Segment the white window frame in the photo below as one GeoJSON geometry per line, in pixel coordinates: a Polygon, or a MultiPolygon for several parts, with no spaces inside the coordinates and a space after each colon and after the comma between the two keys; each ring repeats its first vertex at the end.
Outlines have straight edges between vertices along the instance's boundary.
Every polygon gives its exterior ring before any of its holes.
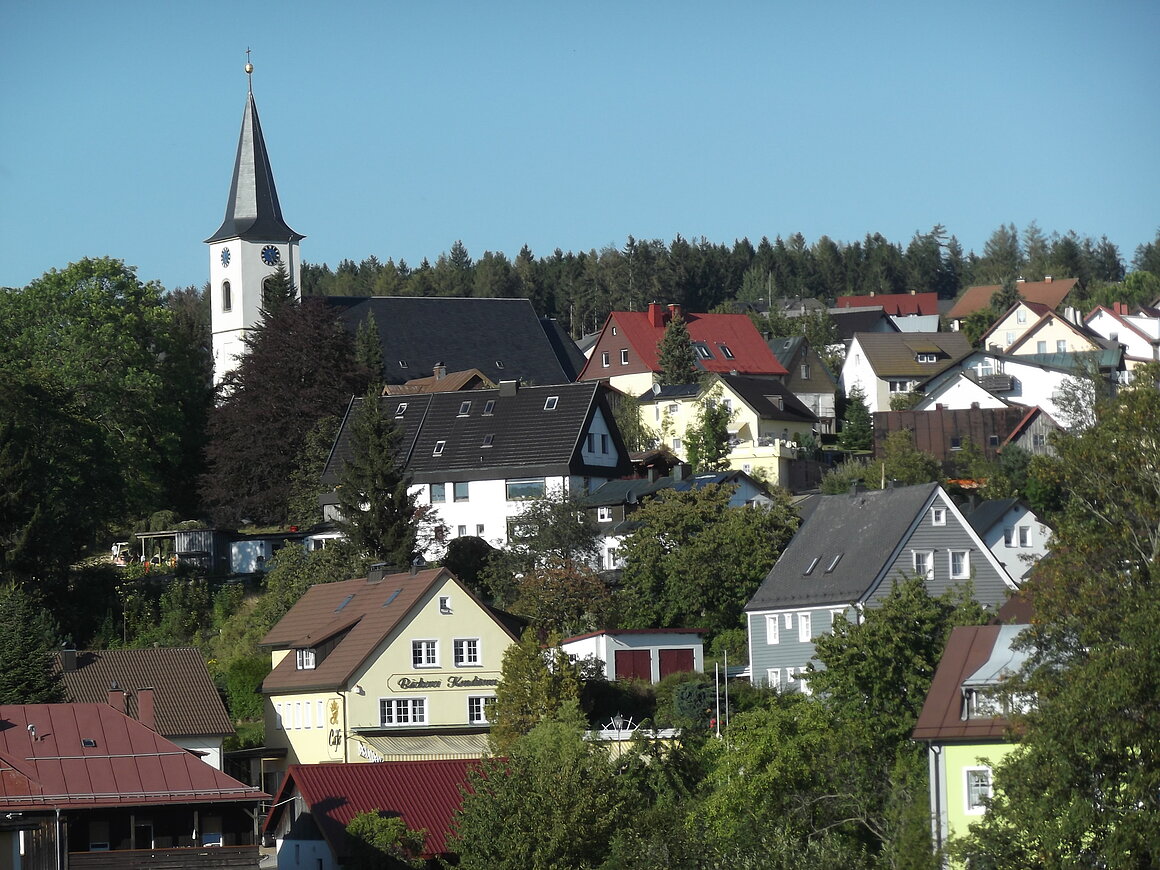
{"type": "Polygon", "coordinates": [[[610,352],[604,350],[601,354],[601,366],[606,368],[610,366],[610,352]]]}
{"type": "Polygon", "coordinates": [[[470,487],[468,481],[453,482],[453,502],[468,502],[470,499],[470,487]],[[461,498],[459,488],[462,483],[463,489],[463,494],[461,498]]]}
{"type": "Polygon", "coordinates": [[[412,649],[412,667],[416,669],[430,669],[439,667],[439,648],[437,639],[413,639],[411,643],[412,649]]]}
{"type": "Polygon", "coordinates": [[[979,801],[972,801],[972,774],[986,774],[985,795],[975,793],[980,797],[990,798],[993,793],[993,779],[991,766],[979,765],[963,768],[963,803],[964,813],[971,815],[983,815],[986,811],[986,807],[979,801]]]}
{"type": "Polygon", "coordinates": [[[970,579],[970,551],[966,549],[954,549],[948,551],[948,568],[950,579],[955,580],[961,580],[970,579]],[[959,571],[955,571],[955,559],[957,555],[962,555],[962,565],[959,571]]]}
{"type": "Polygon", "coordinates": [[[780,668],[769,668],[767,671],[767,685],[775,691],[780,692],[782,688],[781,677],[781,672],[780,668]]]}
{"type": "Polygon", "coordinates": [[[812,620],[810,612],[800,612],[798,615],[798,640],[803,643],[812,641],[812,620]]]}
{"type": "Polygon", "coordinates": [[[846,621],[846,613],[845,609],[830,609],[831,621],[831,633],[836,633],[836,629],[839,621],[846,621]]]}
{"type": "Polygon", "coordinates": [[[780,625],[778,615],[774,614],[765,616],[766,624],[766,636],[768,645],[775,645],[780,643],[780,625]]]}
{"type": "Polygon", "coordinates": [[[1041,355],[1047,353],[1047,344],[1046,340],[1037,340],[1036,349],[1036,353],[1041,355]]]}
{"type": "Polygon", "coordinates": [[[1025,323],[1027,320],[1027,310],[1021,307],[1017,309],[1016,316],[1017,323],[1025,323]]]}
{"type": "MultiPolygon", "coordinates": [[[[533,500],[544,498],[548,490],[546,478],[542,477],[534,478],[514,478],[505,480],[505,498],[508,502],[533,500]],[[519,494],[520,488],[537,489],[539,490],[525,494],[519,494]],[[513,496],[513,487],[517,489],[513,496]]],[[[595,452],[590,447],[588,452],[595,452]]]]}
{"type": "Polygon", "coordinates": [[[296,650],[296,670],[313,670],[316,666],[316,657],[314,648],[300,648],[296,650]]]}
{"type": "Polygon", "coordinates": [[[1056,342],[1056,353],[1067,353],[1067,344],[1066,339],[1058,339],[1056,342]]]}
{"type": "Polygon", "coordinates": [[[470,667],[482,667],[481,641],[480,637],[453,638],[453,659],[455,667],[459,668],[470,667]]]}
{"type": "Polygon", "coordinates": [[[945,507],[932,507],[931,512],[931,522],[933,526],[946,526],[946,515],[947,511],[945,507]]]}
{"type": "Polygon", "coordinates": [[[620,361],[621,365],[629,365],[629,352],[627,348],[622,348],[620,351],[620,361]]]}
{"type": "Polygon", "coordinates": [[[612,506],[601,506],[597,508],[597,518],[598,522],[609,522],[613,520],[612,506]]]}
{"type": "Polygon", "coordinates": [[[934,579],[934,566],[935,562],[934,551],[930,550],[912,550],[912,569],[915,575],[921,575],[925,580],[929,581],[934,579]],[[919,561],[920,556],[924,564],[920,568],[919,561]]]}
{"type": "Polygon", "coordinates": [[[1018,527],[1018,546],[1021,548],[1029,548],[1032,546],[1031,537],[1031,527],[1027,525],[1022,525],[1018,527]]]}
{"type": "Polygon", "coordinates": [[[1004,546],[1007,548],[1014,548],[1016,545],[1016,531],[1015,527],[1004,527],[1004,546]]]}
{"type": "Polygon", "coordinates": [[[432,456],[441,456],[443,453],[445,448],[446,442],[445,440],[439,440],[434,443],[433,451],[432,456]]]}
{"type": "Polygon", "coordinates": [[[488,695],[484,696],[468,696],[467,701],[467,720],[468,724],[491,724],[491,719],[488,714],[490,709],[494,707],[495,699],[495,695],[488,695]]]}
{"type": "Polygon", "coordinates": [[[379,699],[380,719],[380,727],[402,727],[423,726],[428,724],[428,705],[426,696],[388,696],[379,699]],[[405,721],[398,716],[401,711],[405,711],[405,721]]]}
{"type": "Polygon", "coordinates": [[[550,411],[555,410],[558,404],[558,396],[550,396],[545,399],[544,411],[550,411]]]}

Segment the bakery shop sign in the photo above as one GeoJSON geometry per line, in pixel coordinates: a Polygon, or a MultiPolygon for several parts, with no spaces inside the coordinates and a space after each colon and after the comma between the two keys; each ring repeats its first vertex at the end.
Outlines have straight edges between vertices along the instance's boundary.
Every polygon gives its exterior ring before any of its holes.
{"type": "Polygon", "coordinates": [[[499,681],[499,674],[493,673],[459,674],[444,674],[419,676],[409,675],[392,675],[387,681],[387,690],[399,692],[471,689],[495,689],[499,681]]]}

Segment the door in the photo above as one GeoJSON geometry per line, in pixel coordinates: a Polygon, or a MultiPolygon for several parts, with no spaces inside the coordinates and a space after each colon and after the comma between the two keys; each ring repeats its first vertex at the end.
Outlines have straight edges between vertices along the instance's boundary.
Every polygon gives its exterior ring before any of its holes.
{"type": "Polygon", "coordinates": [[[616,650],[615,655],[615,679],[640,679],[650,683],[652,678],[651,667],[651,654],[649,650],[616,650]]]}
{"type": "Polygon", "coordinates": [[[659,651],[659,660],[660,678],[663,679],[671,673],[693,672],[694,668],[694,653],[692,647],[683,649],[663,649],[659,651]]]}

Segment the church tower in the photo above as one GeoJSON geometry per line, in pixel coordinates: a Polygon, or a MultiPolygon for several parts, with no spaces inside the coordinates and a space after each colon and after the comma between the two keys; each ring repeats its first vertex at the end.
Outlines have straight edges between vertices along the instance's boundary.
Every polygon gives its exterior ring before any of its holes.
{"type": "Polygon", "coordinates": [[[296,292],[300,292],[301,266],[298,243],[303,237],[284,222],[252,91],[253,66],[247,59],[248,95],[224,220],[218,230],[205,241],[210,247],[210,295],[215,384],[236,367],[245,350],[242,338],[259,323],[263,283],[284,266],[296,292]]]}

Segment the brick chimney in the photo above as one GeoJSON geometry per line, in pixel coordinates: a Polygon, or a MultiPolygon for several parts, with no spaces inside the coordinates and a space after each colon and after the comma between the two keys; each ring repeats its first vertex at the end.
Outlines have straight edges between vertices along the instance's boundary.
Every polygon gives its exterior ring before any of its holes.
{"type": "Polygon", "coordinates": [[[681,305],[672,303],[668,305],[669,317],[670,320],[678,317],[683,317],[681,305]]]}
{"type": "Polygon", "coordinates": [[[76,671],[77,663],[77,652],[73,644],[69,642],[62,648],[60,660],[61,662],[61,671],[64,673],[70,673],[76,671]]]}
{"type": "Polygon", "coordinates": [[[649,303],[647,313],[648,322],[650,326],[657,327],[661,327],[665,325],[664,307],[658,303],[649,303]]]}
{"type": "Polygon", "coordinates": [[[1047,283],[1052,283],[1053,281],[1053,276],[1049,275],[1045,275],[1044,278],[1044,282],[1047,283]]]}
{"type": "Polygon", "coordinates": [[[108,704],[115,709],[122,713],[127,713],[126,694],[124,690],[120,688],[115,681],[110,687],[107,696],[108,704]]]}
{"type": "Polygon", "coordinates": [[[147,688],[139,688],[136,693],[137,699],[137,719],[144,725],[152,730],[156,730],[156,724],[154,702],[154,690],[151,686],[147,688]]]}

